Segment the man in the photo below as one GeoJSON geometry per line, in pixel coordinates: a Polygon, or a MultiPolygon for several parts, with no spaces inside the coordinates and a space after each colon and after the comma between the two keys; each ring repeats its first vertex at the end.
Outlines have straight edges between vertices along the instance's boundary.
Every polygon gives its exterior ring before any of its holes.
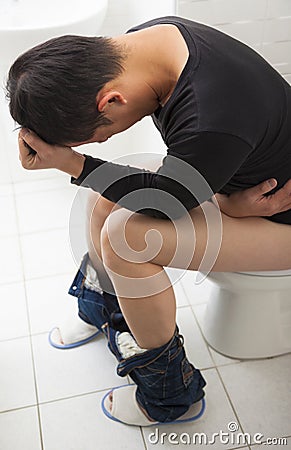
{"type": "Polygon", "coordinates": [[[89,256],[85,257],[70,291],[79,297],[80,318],[90,326],[89,334],[96,334],[96,327],[108,336],[109,347],[119,360],[118,373],[122,376],[129,374],[137,385],[112,391],[105,406],[115,420],[137,425],[176,421],[204,396],[205,381],[201,374],[188,360],[176,325],[174,293],[163,267],[168,266],[197,270],[201,265],[208,243],[206,214],[213,219],[218,212],[213,194],[217,197],[221,209],[222,237],[216,257],[208,269],[216,271],[246,271],[287,269],[291,267],[291,206],[290,202],[291,144],[291,88],[276,71],[247,46],[209,27],[176,17],[166,17],[145,23],[114,39],[66,36],[49,41],[20,56],[9,72],[8,87],[11,115],[21,126],[19,144],[22,166],[30,170],[53,167],[70,174],[74,184],[90,187],[98,193],[91,208],[89,256]],[[151,115],[168,148],[168,154],[156,172],[110,163],[78,153],[70,148],[90,142],[103,142],[126,129],[147,115],[151,115]]]}

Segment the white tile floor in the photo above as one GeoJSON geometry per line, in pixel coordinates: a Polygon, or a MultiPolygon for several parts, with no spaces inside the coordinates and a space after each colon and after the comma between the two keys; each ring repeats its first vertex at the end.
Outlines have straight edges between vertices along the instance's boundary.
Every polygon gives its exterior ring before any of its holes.
{"type": "Polygon", "coordinates": [[[291,355],[266,360],[242,362],[223,357],[208,347],[200,331],[200,324],[208,294],[206,283],[196,287],[193,282],[193,273],[188,273],[175,286],[178,304],[178,322],[185,339],[188,356],[202,371],[207,381],[207,408],[204,417],[194,424],[143,429],[125,426],[109,421],[101,412],[100,399],[109,388],[125,383],[116,375],[114,358],[107,350],[104,339],[100,338],[83,347],[67,351],[55,350],[48,345],[47,331],[69,314],[74,314],[76,306],[73,299],[65,293],[77,268],[70,249],[68,227],[70,208],[76,189],[69,185],[69,178],[54,172],[45,171],[34,174],[24,171],[18,163],[17,153],[6,155],[3,146],[0,150],[0,202],[1,210],[0,233],[0,362],[0,450],[69,450],[122,449],[137,450],[157,448],[184,448],[194,433],[202,433],[199,448],[230,449],[239,448],[258,449],[253,439],[250,443],[239,439],[237,433],[230,433],[229,443],[221,443],[217,438],[215,444],[205,445],[205,435],[210,440],[213,433],[226,432],[229,422],[236,422],[239,432],[249,433],[253,438],[256,432],[263,434],[264,438],[286,438],[286,445],[280,444],[276,448],[291,449],[291,355]]]}

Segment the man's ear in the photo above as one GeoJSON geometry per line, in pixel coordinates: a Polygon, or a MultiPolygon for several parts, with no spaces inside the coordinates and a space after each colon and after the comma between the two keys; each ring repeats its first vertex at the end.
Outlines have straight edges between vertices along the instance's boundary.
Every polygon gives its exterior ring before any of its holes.
{"type": "Polygon", "coordinates": [[[120,105],[124,105],[128,102],[127,101],[123,95],[120,92],[116,91],[109,91],[103,94],[99,93],[98,94],[96,98],[96,101],[99,113],[100,112],[105,112],[105,109],[112,104],[116,102],[122,104],[120,105]]]}

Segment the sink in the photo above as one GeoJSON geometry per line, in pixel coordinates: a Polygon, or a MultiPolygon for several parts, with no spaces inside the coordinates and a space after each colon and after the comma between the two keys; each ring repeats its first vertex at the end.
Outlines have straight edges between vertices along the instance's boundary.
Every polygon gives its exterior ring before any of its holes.
{"type": "Polygon", "coordinates": [[[0,0],[0,37],[1,59],[0,63],[2,68],[11,64],[15,60],[17,56],[36,44],[56,36],[67,34],[96,35],[104,19],[107,8],[108,0],[49,0],[45,1],[41,0],[0,0]]]}
{"type": "Polygon", "coordinates": [[[84,35],[88,36],[97,35],[105,17],[107,9],[108,0],[0,0],[0,115],[1,137],[2,145],[14,153],[17,146],[17,134],[12,133],[15,125],[9,113],[8,105],[5,99],[5,92],[2,88],[5,84],[8,70],[10,66],[18,56],[30,48],[53,37],[67,34],[84,35]]]}

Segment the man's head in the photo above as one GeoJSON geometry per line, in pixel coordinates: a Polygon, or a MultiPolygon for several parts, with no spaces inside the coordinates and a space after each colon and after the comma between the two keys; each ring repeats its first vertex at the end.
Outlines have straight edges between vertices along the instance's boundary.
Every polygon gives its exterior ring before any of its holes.
{"type": "MultiPolygon", "coordinates": [[[[15,121],[21,126],[32,130],[48,143],[57,144],[67,144],[71,142],[85,142],[92,138],[97,127],[111,124],[110,120],[104,116],[103,108],[98,108],[96,101],[98,94],[105,85],[116,78],[122,73],[124,56],[122,52],[110,38],[98,37],[84,37],[68,35],[52,39],[31,49],[19,57],[10,68],[7,84],[7,96],[9,100],[10,113],[15,121]]],[[[114,98],[113,94],[107,101],[111,102],[114,98]]]]}

